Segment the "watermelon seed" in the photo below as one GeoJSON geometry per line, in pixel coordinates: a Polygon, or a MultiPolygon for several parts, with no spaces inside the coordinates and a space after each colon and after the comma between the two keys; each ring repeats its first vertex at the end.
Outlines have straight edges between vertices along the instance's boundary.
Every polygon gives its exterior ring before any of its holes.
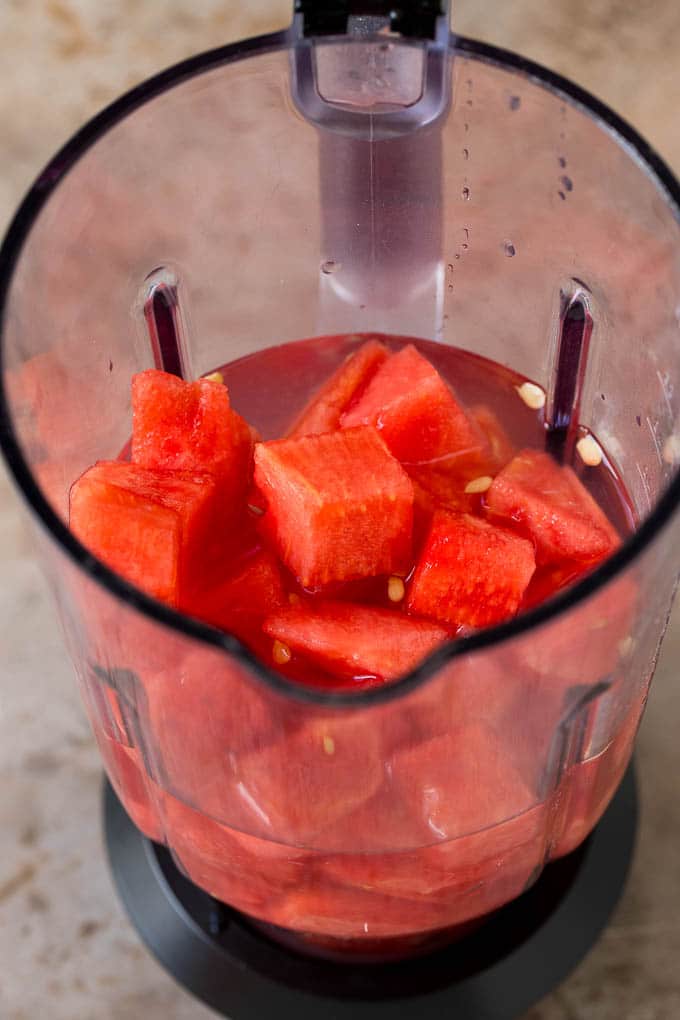
{"type": "Polygon", "coordinates": [[[630,634],[628,636],[619,642],[618,648],[621,658],[627,658],[632,652],[636,643],[630,634]]]}
{"type": "Polygon", "coordinates": [[[592,435],[587,435],[580,438],[576,445],[576,449],[585,465],[594,467],[601,464],[603,457],[602,448],[592,435]]]}
{"type": "Polygon", "coordinates": [[[544,390],[536,384],[530,382],[526,382],[516,388],[519,395],[522,400],[527,406],[533,410],[538,410],[544,407],[546,402],[546,395],[544,390]]]}
{"type": "Polygon", "coordinates": [[[334,754],[335,750],[335,743],[332,737],[324,734],[323,741],[323,747],[326,754],[330,756],[334,754]]]}
{"type": "Polygon", "coordinates": [[[670,435],[664,443],[663,452],[663,459],[667,464],[672,465],[680,460],[680,436],[676,435],[670,435]]]}
{"type": "Polygon", "coordinates": [[[402,578],[395,576],[391,576],[388,581],[387,591],[389,600],[396,603],[402,601],[405,595],[405,586],[402,578]]]}
{"type": "Polygon", "coordinates": [[[480,494],[486,492],[491,486],[493,482],[493,478],[490,476],[481,476],[472,480],[466,485],[464,490],[466,494],[480,494]]]}
{"type": "Polygon", "coordinates": [[[279,640],[274,640],[272,650],[272,655],[274,662],[280,665],[284,665],[291,661],[291,651],[289,647],[279,640]]]}

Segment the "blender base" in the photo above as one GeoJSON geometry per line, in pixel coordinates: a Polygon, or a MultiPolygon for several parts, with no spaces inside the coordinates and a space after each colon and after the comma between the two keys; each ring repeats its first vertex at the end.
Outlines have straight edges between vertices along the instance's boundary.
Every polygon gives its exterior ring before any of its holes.
{"type": "Polygon", "coordinates": [[[117,890],[134,926],[146,945],[180,985],[229,1020],[265,1020],[293,1016],[298,1020],[391,1020],[438,1020],[445,1015],[469,1020],[516,1020],[560,983],[591,949],[607,922],[623,891],[633,853],[637,823],[637,792],[632,764],[606,812],[589,839],[571,855],[548,866],[536,884],[468,937],[427,956],[391,964],[355,965],[307,958],[287,950],[258,933],[243,916],[211,898],[180,873],[167,850],[147,840],[131,822],[108,781],[103,791],[105,837],[109,860],[117,890]]]}

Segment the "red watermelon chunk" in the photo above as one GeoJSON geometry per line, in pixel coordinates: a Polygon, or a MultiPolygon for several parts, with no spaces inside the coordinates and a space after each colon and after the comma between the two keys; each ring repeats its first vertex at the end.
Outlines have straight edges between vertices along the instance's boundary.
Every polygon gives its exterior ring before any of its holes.
{"type": "Polygon", "coordinates": [[[154,471],[131,463],[99,461],[72,485],[70,496],[70,527],[77,538],[112,569],[153,596],[173,606],[179,605],[201,577],[204,549],[214,528],[217,486],[210,475],[199,473],[154,471]]]}
{"type": "Polygon", "coordinates": [[[412,345],[408,345],[385,361],[379,368],[358,400],[340,419],[343,428],[366,424],[375,426],[396,458],[403,463],[418,464],[444,458],[460,460],[482,449],[485,441],[478,427],[469,419],[438,372],[412,345]]]}
{"type": "Polygon", "coordinates": [[[409,610],[419,615],[432,618],[450,626],[480,627],[498,623],[516,613],[535,569],[534,551],[530,542],[504,529],[498,528],[470,515],[437,511],[415,569],[408,597],[409,610]]]}
{"type": "Polygon", "coordinates": [[[425,822],[435,840],[446,840],[468,835],[506,821],[532,807],[536,799],[512,764],[511,758],[493,729],[481,723],[472,723],[453,728],[449,733],[396,753],[390,764],[391,777],[406,807],[425,822]]]}
{"type": "Polygon", "coordinates": [[[193,614],[216,626],[228,630],[249,619],[261,620],[281,607],[286,601],[280,568],[274,556],[268,550],[259,550],[250,556],[217,585],[204,591],[191,608],[193,614]]]}
{"type": "MultiPolygon", "coordinates": [[[[286,739],[243,756],[238,761],[238,789],[244,813],[249,813],[251,820],[242,826],[250,831],[252,826],[270,831],[276,840],[304,845],[373,796],[383,780],[384,772],[379,730],[371,719],[350,715],[321,715],[308,719],[286,739]]],[[[323,844],[323,836],[317,841],[323,844]]]]}
{"type": "Polygon", "coordinates": [[[417,493],[416,498],[420,509],[425,509],[429,501],[431,513],[438,506],[462,512],[472,513],[479,510],[481,503],[481,495],[466,493],[465,489],[467,484],[466,479],[455,473],[444,470],[438,470],[435,466],[425,465],[408,469],[417,493]]]}
{"type": "Polygon", "coordinates": [[[487,493],[485,503],[491,516],[513,525],[535,543],[538,564],[542,565],[572,560],[582,564],[593,565],[612,552],[621,543],[616,531],[570,467],[558,465],[546,452],[527,449],[518,454],[500,473],[487,493]]]}
{"type": "Polygon", "coordinates": [[[159,370],[147,370],[134,376],[132,382],[133,427],[132,458],[134,462],[148,468],[185,471],[201,471],[213,474],[218,484],[224,511],[230,517],[243,507],[251,470],[253,435],[247,423],[231,408],[227,388],[222,383],[205,379],[189,382],[159,370]]]}
{"type": "Polygon", "coordinates": [[[348,678],[367,675],[392,680],[410,671],[435,649],[448,639],[448,631],[428,621],[411,618],[397,611],[348,603],[328,601],[311,606],[303,604],[289,606],[270,616],[264,623],[265,632],[299,653],[318,663],[331,673],[348,678]]]}
{"type": "Polygon", "coordinates": [[[404,572],[408,567],[412,548],[413,488],[409,478],[373,428],[363,427],[334,433],[258,444],[255,453],[255,480],[268,504],[266,534],[272,534],[281,559],[304,587],[312,589],[331,583],[384,574],[404,572]]]}
{"type": "Polygon", "coordinates": [[[244,757],[265,745],[280,740],[289,723],[284,710],[269,692],[255,682],[245,666],[213,649],[193,649],[182,661],[169,662],[166,668],[144,675],[145,704],[138,707],[144,715],[142,726],[164,789],[218,821],[244,828],[252,818],[251,810],[245,811],[239,788],[239,764],[244,757]]]}
{"type": "Polygon", "coordinates": [[[318,434],[334,430],[339,427],[340,417],[350,404],[364,388],[377,369],[388,358],[388,352],[384,345],[377,340],[370,339],[348,357],[315,396],[296,421],[289,433],[290,437],[318,434]]]}
{"type": "Polygon", "coordinates": [[[191,880],[213,896],[250,915],[266,920],[285,894],[312,881],[311,854],[303,850],[256,837],[219,824],[207,815],[193,810],[175,798],[165,797],[164,817],[168,841],[182,867],[191,880]]]}
{"type": "Polygon", "coordinates": [[[259,550],[242,562],[220,582],[201,591],[190,606],[182,607],[189,613],[237,637],[263,659],[270,659],[272,647],[270,639],[262,632],[262,623],[265,618],[279,609],[288,602],[278,561],[268,550],[259,550]]]}

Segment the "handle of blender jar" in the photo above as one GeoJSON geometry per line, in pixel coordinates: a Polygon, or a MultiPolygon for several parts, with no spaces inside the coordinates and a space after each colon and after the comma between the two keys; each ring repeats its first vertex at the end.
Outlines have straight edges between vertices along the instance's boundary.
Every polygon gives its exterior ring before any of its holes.
{"type": "Polygon", "coordinates": [[[294,15],[301,16],[303,37],[347,34],[349,19],[353,17],[382,18],[388,23],[390,31],[410,38],[435,40],[437,33],[437,28],[444,17],[448,26],[450,0],[398,0],[394,2],[387,0],[295,0],[294,15]]]}

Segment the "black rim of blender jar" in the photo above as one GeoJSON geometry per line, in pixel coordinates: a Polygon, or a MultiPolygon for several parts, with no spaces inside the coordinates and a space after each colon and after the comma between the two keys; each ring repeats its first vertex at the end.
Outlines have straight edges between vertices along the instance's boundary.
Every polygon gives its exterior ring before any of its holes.
{"type": "MultiPolygon", "coordinates": [[[[246,58],[289,47],[296,42],[291,30],[253,38],[212,50],[175,65],[133,88],[85,124],[58,152],[34,182],[11,223],[0,250],[0,444],[20,490],[43,526],[76,565],[120,600],[154,620],[190,638],[202,641],[244,661],[255,677],[279,693],[303,702],[339,706],[367,706],[400,697],[418,687],[458,656],[484,649],[521,635],[554,618],[588,598],[635,561],[669,521],[680,503],[680,476],[677,472],[651,513],[613,555],[581,581],[541,605],[505,623],[456,639],[429,656],[421,665],[394,683],[359,691],[330,691],[296,684],[262,664],[237,638],[181,613],[146,595],[94,557],[74,536],[43,495],[23,455],[13,429],[4,382],[3,334],[10,283],[25,242],[46,201],[79,159],[113,126],[155,97],[200,74],[246,58]]],[[[638,132],[606,105],[569,80],[519,55],[475,40],[451,35],[448,52],[514,71],[583,110],[614,135],[614,139],[632,148],[642,166],[666,193],[667,202],[680,222],[680,184],[670,169],[638,132]]]]}

